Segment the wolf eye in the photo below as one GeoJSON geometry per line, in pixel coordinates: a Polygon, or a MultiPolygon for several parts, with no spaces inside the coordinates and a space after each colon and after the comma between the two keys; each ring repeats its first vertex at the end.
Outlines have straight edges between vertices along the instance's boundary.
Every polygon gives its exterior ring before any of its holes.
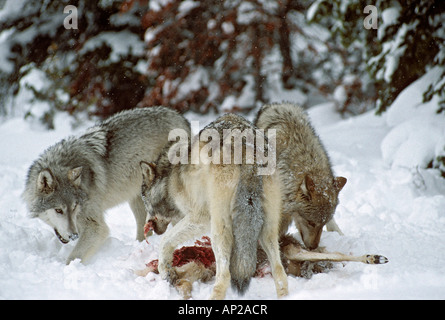
{"type": "Polygon", "coordinates": [[[55,212],[59,214],[63,214],[63,210],[58,208],[59,209],[55,209],[55,212]]]}

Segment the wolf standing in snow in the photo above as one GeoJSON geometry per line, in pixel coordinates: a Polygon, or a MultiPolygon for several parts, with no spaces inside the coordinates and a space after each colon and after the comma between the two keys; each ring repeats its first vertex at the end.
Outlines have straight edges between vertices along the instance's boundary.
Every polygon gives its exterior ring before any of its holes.
{"type": "Polygon", "coordinates": [[[232,114],[226,114],[204,128],[188,149],[189,141],[185,141],[185,147],[176,148],[178,144],[184,144],[180,141],[172,144],[170,149],[189,151],[188,164],[174,164],[169,160],[167,151],[162,154],[156,163],[141,162],[143,176],[142,195],[148,212],[152,218],[163,217],[177,222],[162,238],[159,259],[159,271],[163,278],[169,279],[171,283],[175,283],[176,277],[172,264],[174,250],[179,244],[202,235],[210,230],[213,250],[216,262],[216,279],[211,299],[223,299],[231,280],[234,287],[242,293],[246,290],[256,269],[258,239],[270,262],[278,296],[287,295],[287,278],[281,262],[278,241],[279,236],[280,206],[279,181],[276,173],[269,175],[258,175],[260,167],[264,165],[256,153],[253,160],[248,158],[249,148],[255,148],[258,152],[258,141],[265,139],[263,135],[253,143],[248,143],[248,138],[240,140],[245,154],[241,162],[236,164],[231,135],[225,135],[225,129],[245,133],[256,131],[254,126],[242,117],[232,114]],[[202,161],[195,165],[191,155],[212,152],[212,162],[202,161]],[[201,139],[203,134],[213,132],[211,141],[201,139]]]}
{"type": "Polygon", "coordinates": [[[276,139],[277,167],[280,175],[282,204],[282,223],[281,234],[285,233],[293,220],[298,228],[305,246],[310,249],[314,249],[318,247],[323,227],[326,223],[329,231],[337,231],[341,233],[333,217],[338,201],[338,194],[347,181],[344,177],[334,177],[329,159],[325,150],[310,123],[308,116],[302,108],[296,105],[288,103],[281,104],[271,104],[263,106],[258,113],[255,123],[260,129],[276,129],[276,139]]]}
{"type": "Polygon", "coordinates": [[[190,126],[187,120],[176,111],[163,107],[142,108],[122,112],[95,126],[79,137],[72,137],[63,140],[49,148],[33,163],[29,170],[23,197],[33,217],[38,217],[51,226],[62,244],[79,238],[76,245],[68,258],[67,263],[77,258],[84,261],[96,252],[108,235],[108,229],[104,217],[105,210],[128,201],[136,219],[138,240],[144,240],[144,226],[146,218],[146,211],[140,195],[141,177],[140,164],[141,160],[155,161],[167,143],[169,131],[179,128],[190,132],[190,126]]]}

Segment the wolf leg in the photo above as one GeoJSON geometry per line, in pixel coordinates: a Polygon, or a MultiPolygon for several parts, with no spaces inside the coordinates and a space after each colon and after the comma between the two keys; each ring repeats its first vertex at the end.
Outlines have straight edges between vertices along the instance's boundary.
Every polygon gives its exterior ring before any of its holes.
{"type": "Polygon", "coordinates": [[[284,269],[281,262],[278,243],[278,236],[273,234],[275,233],[269,228],[265,222],[262,232],[260,236],[260,243],[263,249],[266,253],[272,270],[272,273],[275,283],[278,298],[279,297],[285,297],[288,293],[288,288],[287,277],[284,269]]]}
{"type": "Polygon", "coordinates": [[[216,279],[210,299],[215,300],[221,300],[225,298],[226,292],[230,284],[231,278],[229,267],[233,241],[232,228],[232,223],[230,217],[229,207],[226,202],[225,206],[216,206],[219,208],[210,208],[211,216],[211,230],[212,248],[215,256],[216,268],[216,279]]]}
{"type": "Polygon", "coordinates": [[[287,278],[286,273],[281,262],[280,251],[278,243],[279,221],[280,212],[275,212],[280,208],[279,204],[277,207],[273,202],[266,198],[265,200],[264,207],[265,216],[263,228],[260,235],[260,243],[267,255],[272,270],[272,274],[274,279],[278,297],[282,297],[288,295],[287,278]]]}
{"type": "Polygon", "coordinates": [[[202,223],[202,221],[195,221],[190,214],[187,215],[174,226],[165,233],[161,240],[160,249],[158,269],[162,278],[167,280],[174,285],[176,278],[175,273],[172,267],[173,253],[178,245],[186,241],[200,236],[206,232],[206,223],[202,223]]]}
{"type": "Polygon", "coordinates": [[[136,238],[138,241],[142,241],[145,239],[144,234],[144,227],[146,220],[146,212],[144,204],[142,199],[138,194],[138,196],[129,202],[131,208],[133,212],[136,222],[136,238]]]}
{"type": "MultiPolygon", "coordinates": [[[[277,193],[278,188],[272,183],[268,183],[266,179],[264,186],[265,195],[263,204],[264,208],[265,216],[263,227],[260,236],[260,243],[267,255],[272,270],[272,274],[274,278],[278,298],[288,295],[288,283],[286,274],[281,261],[279,245],[279,227],[281,215],[280,210],[281,206],[279,193],[277,193]]],[[[275,177],[271,177],[273,183],[275,177]]]]}
{"type": "Polygon", "coordinates": [[[109,230],[102,216],[98,216],[92,217],[89,216],[78,219],[78,221],[80,232],[80,236],[76,245],[71,253],[68,258],[66,263],[68,264],[72,261],[78,258],[83,262],[84,262],[94,254],[104,242],[108,236],[109,230]]]}

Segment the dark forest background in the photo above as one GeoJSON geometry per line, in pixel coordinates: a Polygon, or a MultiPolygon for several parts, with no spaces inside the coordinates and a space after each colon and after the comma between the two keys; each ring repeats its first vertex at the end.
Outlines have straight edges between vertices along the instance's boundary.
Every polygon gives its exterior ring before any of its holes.
{"type": "MultiPolygon", "coordinates": [[[[383,113],[402,90],[433,66],[440,65],[445,70],[445,38],[444,23],[445,3],[439,0],[417,1],[378,0],[374,4],[378,13],[375,30],[364,27],[366,1],[251,0],[247,1],[225,0],[192,1],[166,0],[87,1],[83,0],[13,1],[0,1],[0,113],[6,115],[19,108],[21,92],[38,102],[39,110],[24,110],[27,117],[39,117],[48,127],[52,127],[52,116],[58,109],[74,115],[81,113],[104,118],[120,110],[143,106],[166,105],[184,112],[190,110],[200,113],[230,111],[248,112],[259,105],[275,99],[277,93],[295,93],[306,107],[325,101],[334,101],[339,112],[354,115],[372,109],[383,113]],[[77,8],[77,29],[66,29],[64,23],[70,14],[63,11],[68,4],[77,8]]],[[[444,81],[432,82],[424,95],[425,101],[438,94],[441,98],[438,113],[444,110],[444,81]]]]}

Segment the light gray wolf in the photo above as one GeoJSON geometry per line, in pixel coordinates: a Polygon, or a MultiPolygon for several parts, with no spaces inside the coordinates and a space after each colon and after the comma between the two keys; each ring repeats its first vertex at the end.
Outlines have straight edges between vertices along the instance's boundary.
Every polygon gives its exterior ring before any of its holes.
{"type": "Polygon", "coordinates": [[[334,177],[328,155],[310,123],[309,118],[305,111],[297,105],[289,103],[269,104],[262,107],[257,114],[255,125],[264,130],[276,129],[276,145],[277,167],[280,176],[282,204],[282,225],[280,234],[286,233],[290,224],[294,221],[307,248],[314,249],[318,247],[323,227],[327,225],[328,230],[341,232],[334,219],[334,215],[338,202],[338,194],[347,181],[345,177],[334,177]]]}
{"type": "MultiPolygon", "coordinates": [[[[387,258],[381,255],[369,254],[358,256],[354,256],[336,252],[327,252],[320,248],[315,251],[307,251],[292,235],[286,234],[280,238],[280,247],[281,259],[287,275],[291,275],[299,277],[309,278],[314,274],[320,273],[333,267],[332,262],[344,262],[349,261],[370,264],[383,264],[388,262],[387,258]]],[[[175,250],[176,261],[179,261],[178,265],[174,267],[177,277],[174,286],[184,299],[190,299],[193,285],[195,281],[207,282],[212,280],[216,273],[216,268],[214,260],[212,260],[210,239],[204,237],[204,241],[196,241],[195,246],[189,247],[185,247],[175,250]],[[180,263],[185,260],[186,263],[180,263]]],[[[267,256],[262,249],[258,246],[257,260],[257,264],[255,276],[262,276],[268,272],[268,263],[267,256]]],[[[134,271],[137,275],[145,277],[150,272],[158,273],[157,259],[147,264],[145,269],[134,271]]]]}
{"type": "Polygon", "coordinates": [[[174,110],[164,107],[151,107],[124,111],[87,130],[83,135],[69,137],[48,148],[31,166],[28,173],[23,197],[32,216],[41,219],[53,228],[62,244],[79,238],[66,263],[78,258],[83,262],[93,255],[108,236],[108,229],[104,217],[105,210],[128,201],[136,219],[138,240],[144,240],[144,225],[146,221],[146,211],[140,195],[141,179],[140,160],[155,161],[167,143],[170,130],[178,128],[190,130],[189,122],[181,115],[174,110]]]}
{"type": "MultiPolygon", "coordinates": [[[[229,153],[233,159],[234,152],[231,135],[224,135],[225,129],[236,132],[257,131],[250,122],[235,114],[225,114],[199,132],[199,137],[192,140],[188,149],[188,164],[172,163],[168,158],[169,151],[165,151],[155,163],[141,162],[143,176],[142,195],[151,221],[156,218],[156,225],[162,218],[164,226],[170,221],[175,225],[166,231],[161,240],[159,259],[159,271],[162,277],[174,284],[177,277],[172,267],[173,253],[178,245],[186,241],[200,236],[209,231],[212,239],[212,247],[216,261],[216,280],[210,299],[223,299],[230,284],[241,293],[245,292],[256,269],[258,240],[266,253],[270,262],[278,297],[287,295],[287,278],[281,262],[278,244],[279,237],[280,207],[279,181],[276,173],[269,175],[258,175],[259,167],[267,165],[257,160],[254,153],[247,152],[249,148],[256,148],[255,143],[247,143],[247,139],[242,138],[243,158],[242,163],[223,161],[229,153]],[[212,153],[211,157],[214,161],[195,162],[189,158],[194,154],[199,154],[203,151],[212,153]],[[250,162],[246,154],[254,154],[254,160],[250,162]],[[224,137],[215,144],[217,136],[224,137]],[[212,136],[211,140],[203,137],[212,136]]],[[[181,150],[187,149],[177,145],[190,142],[180,140],[170,145],[168,149],[181,150]]]]}

